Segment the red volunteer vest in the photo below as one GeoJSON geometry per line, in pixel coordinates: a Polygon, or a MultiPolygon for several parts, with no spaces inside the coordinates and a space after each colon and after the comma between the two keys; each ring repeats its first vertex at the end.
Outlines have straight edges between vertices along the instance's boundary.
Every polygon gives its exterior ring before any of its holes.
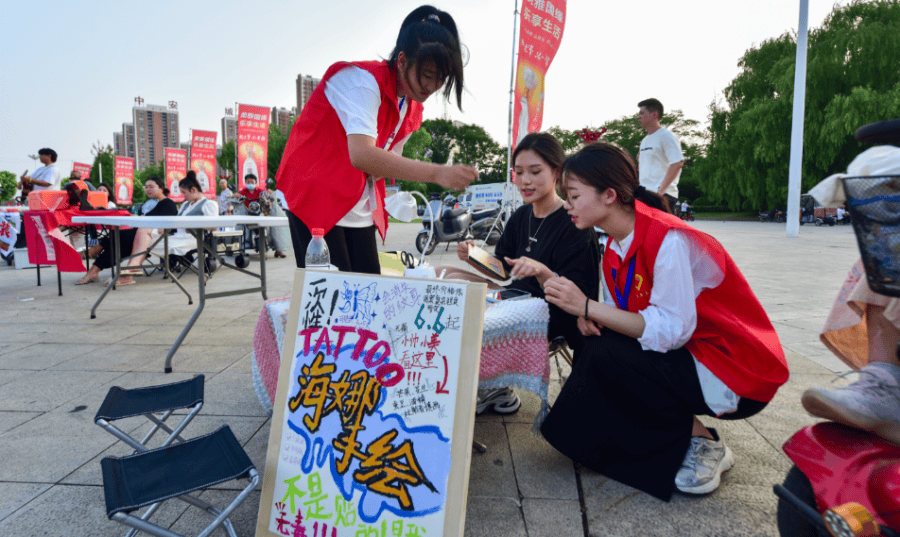
{"type": "Polygon", "coordinates": [[[630,292],[627,297],[627,311],[640,312],[648,306],[653,285],[653,272],[657,254],[667,232],[671,229],[678,229],[688,233],[693,241],[699,244],[725,274],[722,283],[715,288],[703,290],[697,297],[697,327],[685,347],[705,366],[739,396],[763,402],[770,401],[778,388],[788,380],[789,372],[779,339],[767,315],[742,274],[730,256],[714,238],[685,224],[675,216],[651,208],[636,200],[634,238],[623,261],[611,253],[603,256],[603,274],[611,294],[625,297],[632,258],[634,263],[630,292]]]}
{"type": "MultiPolygon", "coordinates": [[[[310,229],[323,228],[327,234],[353,207],[360,199],[365,188],[366,174],[352,166],[349,156],[346,133],[337,114],[326,97],[324,91],[327,80],[341,69],[354,65],[372,73],[381,89],[381,103],[377,118],[377,147],[385,147],[399,120],[396,70],[389,67],[386,61],[367,61],[363,62],[338,62],[330,67],[304,107],[293,127],[276,176],[278,186],[284,194],[290,211],[303,221],[310,229]]],[[[409,100],[407,112],[397,134],[386,149],[390,149],[421,125],[423,108],[420,103],[409,100]]],[[[385,187],[384,178],[379,178],[375,184],[377,207],[373,212],[373,220],[383,240],[388,226],[387,214],[384,209],[385,187]]]]}

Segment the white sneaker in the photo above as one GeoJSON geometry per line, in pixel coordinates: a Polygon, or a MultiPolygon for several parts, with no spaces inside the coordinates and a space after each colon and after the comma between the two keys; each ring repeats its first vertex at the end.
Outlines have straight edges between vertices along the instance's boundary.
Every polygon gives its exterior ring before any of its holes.
{"type": "Polygon", "coordinates": [[[513,389],[509,387],[479,392],[476,408],[476,415],[479,415],[490,408],[494,412],[502,414],[509,414],[517,412],[521,406],[521,401],[513,389]]]}
{"type": "Polygon", "coordinates": [[[813,388],[805,390],[801,400],[804,408],[812,415],[874,433],[888,441],[900,445],[900,366],[882,362],[874,362],[855,372],[860,374],[859,380],[845,387],[832,390],[813,388]]]}
{"type": "Polygon", "coordinates": [[[730,469],[734,464],[734,459],[731,451],[718,436],[714,429],[709,429],[718,440],[711,440],[704,437],[692,437],[690,445],[681,468],[676,475],[675,484],[677,489],[683,493],[700,495],[711,493],[719,487],[721,479],[721,474],[730,469]]]}

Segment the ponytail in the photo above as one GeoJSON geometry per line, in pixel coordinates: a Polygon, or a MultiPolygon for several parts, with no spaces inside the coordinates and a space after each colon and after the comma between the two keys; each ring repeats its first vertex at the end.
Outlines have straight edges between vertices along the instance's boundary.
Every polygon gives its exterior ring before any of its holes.
{"type": "MultiPolygon", "coordinates": [[[[406,76],[409,68],[427,61],[433,61],[441,79],[445,80],[443,95],[449,101],[451,95],[455,93],[458,106],[461,110],[461,99],[464,85],[463,76],[463,57],[456,24],[450,14],[429,5],[424,5],[412,11],[403,21],[395,46],[388,60],[390,66],[395,69],[401,51],[409,62],[402,76],[406,76]]],[[[421,78],[421,69],[418,74],[421,78]]]]}

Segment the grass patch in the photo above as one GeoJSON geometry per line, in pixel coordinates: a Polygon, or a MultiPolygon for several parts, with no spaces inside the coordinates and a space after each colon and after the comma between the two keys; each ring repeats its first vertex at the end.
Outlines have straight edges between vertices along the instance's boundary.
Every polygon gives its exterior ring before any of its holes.
{"type": "MultiPolygon", "coordinates": [[[[400,224],[407,223],[396,219],[392,217],[389,217],[389,223],[395,223],[400,224]]],[[[420,217],[409,222],[408,223],[416,223],[420,224],[422,223],[422,219],[420,217]]]]}

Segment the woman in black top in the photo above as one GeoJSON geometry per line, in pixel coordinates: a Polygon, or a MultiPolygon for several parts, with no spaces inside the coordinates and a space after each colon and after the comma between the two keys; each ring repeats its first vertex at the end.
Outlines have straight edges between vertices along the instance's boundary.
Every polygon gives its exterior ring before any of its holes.
{"type": "MultiPolygon", "coordinates": [[[[537,298],[544,298],[543,283],[555,274],[572,280],[587,296],[599,297],[599,264],[600,258],[598,240],[592,229],[580,230],[575,227],[567,213],[562,207],[564,202],[556,192],[565,155],[559,143],[552,135],[545,133],[530,133],[518,143],[513,156],[516,184],[525,204],[512,214],[494,252],[514,279],[505,288],[524,290],[537,298]]],[[[576,356],[582,348],[582,336],[577,327],[577,318],[550,304],[549,340],[563,335],[576,356]]],[[[460,242],[457,249],[458,257],[486,276],[495,277],[468,261],[468,248],[472,241],[460,242]]],[[[448,270],[447,278],[464,278],[469,280],[486,281],[462,270],[448,270]]],[[[490,287],[499,288],[494,282],[487,280],[490,287]]]]}
{"type": "MultiPolygon", "coordinates": [[[[164,181],[157,177],[151,177],[144,183],[144,189],[148,199],[141,207],[141,216],[176,216],[178,211],[176,204],[167,197],[169,191],[165,186],[164,181]]],[[[76,285],[86,284],[99,280],[100,271],[112,267],[114,263],[113,245],[110,236],[100,240],[98,247],[100,251],[96,255],[94,264],[84,277],[76,282],[76,285]]],[[[121,257],[131,256],[138,228],[131,228],[120,231],[121,257]]]]}

